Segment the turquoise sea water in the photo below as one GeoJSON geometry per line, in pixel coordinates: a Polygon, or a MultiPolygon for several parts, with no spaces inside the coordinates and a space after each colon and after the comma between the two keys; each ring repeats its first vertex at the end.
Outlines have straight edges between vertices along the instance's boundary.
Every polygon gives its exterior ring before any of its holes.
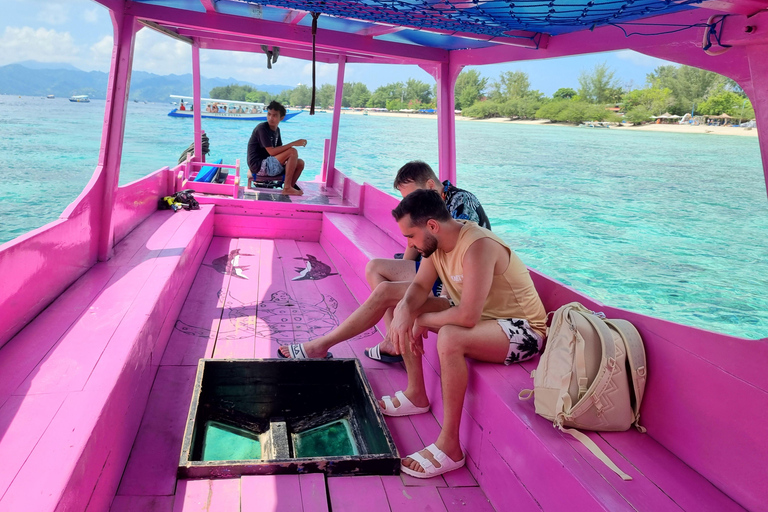
{"type": "MultiPolygon", "coordinates": [[[[458,184],[474,192],[481,199],[494,227],[527,264],[606,303],[705,329],[752,338],[768,338],[768,203],[757,138],[627,131],[458,121],[457,126],[458,184]]],[[[87,183],[97,163],[105,101],[80,104],[32,97],[0,96],[0,243],[56,219],[87,183]]],[[[390,185],[398,167],[410,159],[420,158],[437,167],[437,126],[434,118],[399,118],[342,115],[337,167],[355,180],[366,181],[395,195],[390,185]]],[[[192,121],[166,117],[171,105],[129,103],[120,182],[125,184],[163,166],[174,166],[181,152],[192,142],[192,121]]],[[[331,114],[309,116],[305,113],[281,126],[284,141],[306,138],[310,144],[299,152],[307,162],[307,180],[319,173],[324,139],[330,136],[331,114]]],[[[202,123],[211,140],[212,157],[245,161],[247,140],[253,127],[251,123],[213,120],[202,123]]]]}

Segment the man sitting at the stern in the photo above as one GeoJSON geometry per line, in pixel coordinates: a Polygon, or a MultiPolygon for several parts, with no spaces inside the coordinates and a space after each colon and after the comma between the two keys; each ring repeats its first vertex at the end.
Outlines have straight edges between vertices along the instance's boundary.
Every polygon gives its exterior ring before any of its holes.
{"type": "Polygon", "coordinates": [[[285,174],[282,194],[288,195],[302,195],[303,191],[296,185],[304,167],[304,161],[298,158],[298,153],[295,147],[304,147],[308,143],[304,138],[283,145],[279,125],[286,115],[286,108],[277,101],[272,101],[267,108],[267,121],[259,124],[253,131],[248,144],[248,187],[250,188],[254,176],[263,176],[276,177],[285,174]]]}

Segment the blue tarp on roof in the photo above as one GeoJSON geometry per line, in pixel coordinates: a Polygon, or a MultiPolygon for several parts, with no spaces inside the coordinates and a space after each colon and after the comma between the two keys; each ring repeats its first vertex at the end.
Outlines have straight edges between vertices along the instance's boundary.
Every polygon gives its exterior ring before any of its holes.
{"type": "MultiPolygon", "coordinates": [[[[660,14],[665,14],[692,8],[703,0],[428,0],[213,0],[216,10],[221,13],[280,22],[286,20],[286,9],[308,12],[320,12],[319,29],[358,34],[365,34],[367,28],[391,25],[404,28],[393,34],[373,35],[377,39],[402,42],[447,50],[488,46],[483,42],[433,32],[440,31],[467,33],[493,37],[508,37],[510,31],[523,31],[555,35],[625,22],[660,14]]],[[[134,0],[139,3],[154,4],[199,12],[204,10],[200,0],[134,0]]],[[[311,16],[306,16],[298,24],[305,26],[311,25],[311,16]]]]}

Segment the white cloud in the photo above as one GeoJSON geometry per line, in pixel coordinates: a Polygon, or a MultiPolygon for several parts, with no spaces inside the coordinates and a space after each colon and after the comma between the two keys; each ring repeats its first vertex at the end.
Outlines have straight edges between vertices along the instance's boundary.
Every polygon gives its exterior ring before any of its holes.
{"type": "Polygon", "coordinates": [[[77,45],[69,32],[59,32],[55,30],[42,28],[34,29],[30,27],[12,27],[8,26],[0,39],[0,65],[27,60],[35,60],[41,62],[60,62],[78,65],[81,48],[77,45]]]}
{"type": "Polygon", "coordinates": [[[113,46],[113,36],[104,36],[101,40],[94,44],[90,48],[90,55],[91,57],[89,70],[109,70],[111,62],[113,46]]]}
{"type": "Polygon", "coordinates": [[[171,74],[183,74],[191,72],[191,46],[163,35],[153,30],[144,28],[137,34],[134,52],[133,69],[164,75],[171,74]]]}
{"type": "Polygon", "coordinates": [[[654,67],[662,65],[669,64],[669,62],[653,57],[649,56],[630,50],[623,50],[615,52],[615,56],[620,59],[628,61],[636,66],[649,67],[654,67]]]}
{"type": "Polygon", "coordinates": [[[40,9],[38,12],[38,19],[43,22],[53,25],[60,25],[66,23],[69,19],[69,6],[63,3],[57,3],[45,2],[40,4],[40,9]]]}
{"type": "Polygon", "coordinates": [[[85,21],[89,23],[95,23],[99,21],[99,17],[100,11],[105,10],[99,6],[95,6],[94,8],[90,9],[86,9],[82,12],[82,16],[85,21]]]}

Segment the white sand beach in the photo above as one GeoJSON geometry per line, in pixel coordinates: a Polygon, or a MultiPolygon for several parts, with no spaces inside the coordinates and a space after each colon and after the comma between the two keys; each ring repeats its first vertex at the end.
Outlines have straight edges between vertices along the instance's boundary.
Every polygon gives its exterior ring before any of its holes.
{"type": "MultiPolygon", "coordinates": [[[[648,124],[639,126],[617,125],[610,128],[631,131],[643,131],[723,135],[757,137],[757,129],[722,126],[663,124],[648,124]]],[[[463,122],[503,123],[545,125],[554,126],[575,126],[571,124],[557,123],[551,123],[547,120],[511,120],[507,118],[475,119],[457,115],[456,122],[463,122]]],[[[386,117],[401,117],[436,118],[436,114],[433,114],[369,111],[367,115],[386,117]]],[[[343,115],[366,115],[363,111],[342,110],[343,115]]],[[[332,111],[321,111],[330,114],[332,111]]]]}

